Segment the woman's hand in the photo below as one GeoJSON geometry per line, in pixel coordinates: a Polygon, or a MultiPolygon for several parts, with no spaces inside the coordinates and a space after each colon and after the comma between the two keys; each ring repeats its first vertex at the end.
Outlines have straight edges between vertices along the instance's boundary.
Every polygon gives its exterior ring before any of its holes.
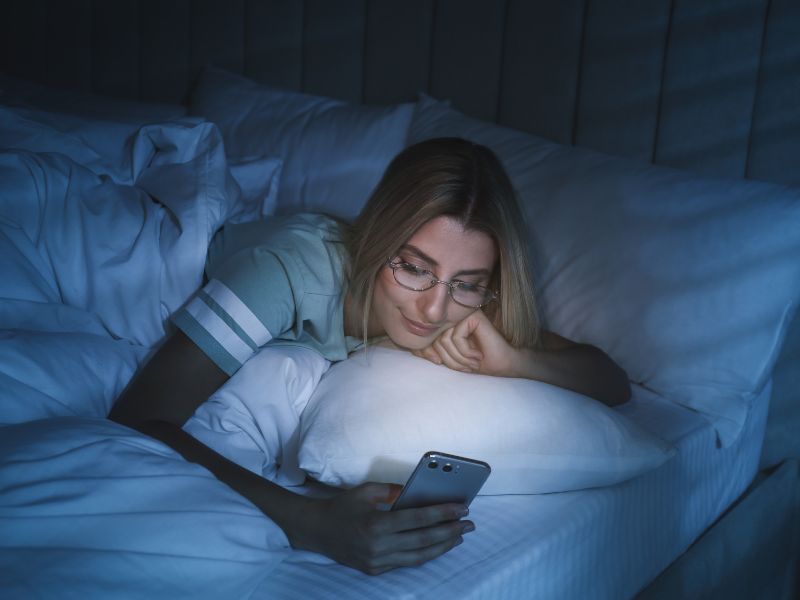
{"type": "Polygon", "coordinates": [[[631,397],[630,383],[624,370],[600,349],[590,345],[576,343],[552,332],[541,330],[541,347],[537,350],[530,348],[516,348],[510,345],[496,329],[482,311],[476,310],[453,327],[441,333],[433,343],[426,348],[412,352],[437,364],[443,364],[454,370],[497,376],[523,378],[541,381],[591,397],[609,406],[615,406],[625,402],[631,397]]]}
{"type": "Polygon", "coordinates": [[[445,504],[421,508],[392,511],[379,510],[379,505],[391,503],[399,493],[401,486],[390,484],[366,483],[328,499],[309,499],[302,513],[298,515],[294,526],[286,529],[292,547],[321,553],[339,562],[374,576],[398,567],[419,565],[444,553],[462,542],[462,535],[475,528],[471,522],[457,520],[467,514],[466,506],[458,504],[445,504]]]}
{"type": "Polygon", "coordinates": [[[476,310],[454,326],[441,333],[433,343],[425,349],[413,351],[415,355],[425,358],[437,364],[443,364],[452,369],[462,371],[496,376],[515,377],[523,376],[525,360],[525,350],[512,347],[497,330],[482,310],[476,310]]]}

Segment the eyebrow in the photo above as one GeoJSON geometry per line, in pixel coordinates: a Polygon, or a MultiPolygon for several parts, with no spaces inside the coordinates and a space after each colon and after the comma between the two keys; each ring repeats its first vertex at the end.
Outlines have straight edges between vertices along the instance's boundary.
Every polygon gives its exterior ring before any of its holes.
{"type": "MultiPolygon", "coordinates": [[[[401,248],[401,250],[409,250],[428,263],[433,267],[438,267],[439,263],[434,259],[412,244],[404,244],[401,248]]],[[[469,275],[483,275],[490,276],[491,274],[489,270],[485,269],[475,269],[471,270],[462,270],[455,273],[454,277],[469,275]]]]}

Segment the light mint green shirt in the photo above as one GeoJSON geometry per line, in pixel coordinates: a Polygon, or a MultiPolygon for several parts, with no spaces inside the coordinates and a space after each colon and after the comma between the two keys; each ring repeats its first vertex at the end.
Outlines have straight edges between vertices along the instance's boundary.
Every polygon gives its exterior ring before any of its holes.
{"type": "Polygon", "coordinates": [[[262,346],[283,344],[300,345],[314,349],[331,362],[341,360],[361,344],[361,340],[344,335],[343,302],[345,252],[338,223],[329,217],[313,214],[297,214],[241,224],[229,224],[216,234],[209,248],[206,271],[209,281],[188,304],[173,315],[172,321],[230,376],[262,346]]]}

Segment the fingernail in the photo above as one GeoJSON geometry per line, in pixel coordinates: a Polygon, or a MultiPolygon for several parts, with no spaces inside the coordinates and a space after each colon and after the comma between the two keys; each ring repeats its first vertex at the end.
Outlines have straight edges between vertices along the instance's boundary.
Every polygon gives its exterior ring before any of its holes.
{"type": "Polygon", "coordinates": [[[474,524],[470,523],[468,523],[463,527],[462,531],[463,533],[467,533],[471,532],[475,530],[475,528],[474,524]]]}
{"type": "Polygon", "coordinates": [[[469,510],[467,507],[463,507],[465,508],[459,509],[456,513],[457,517],[461,518],[466,516],[469,514],[469,510]]]}

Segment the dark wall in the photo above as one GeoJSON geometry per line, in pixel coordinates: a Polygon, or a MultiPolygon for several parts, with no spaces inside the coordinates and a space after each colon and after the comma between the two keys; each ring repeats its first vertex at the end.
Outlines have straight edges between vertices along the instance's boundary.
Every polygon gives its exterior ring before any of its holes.
{"type": "Polygon", "coordinates": [[[790,0],[334,0],[4,0],[0,20],[0,71],[62,86],[139,99],[183,102],[199,69],[208,62],[275,85],[361,102],[388,103],[414,99],[419,90],[450,100],[467,113],[565,143],[724,177],[749,177],[800,185],[800,3],[790,0]]]}

